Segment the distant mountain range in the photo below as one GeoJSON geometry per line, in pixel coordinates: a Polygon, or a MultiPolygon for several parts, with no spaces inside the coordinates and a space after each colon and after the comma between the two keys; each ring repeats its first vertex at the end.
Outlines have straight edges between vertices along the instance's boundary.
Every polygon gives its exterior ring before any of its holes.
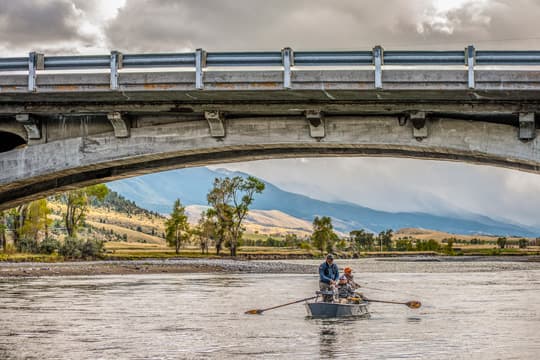
{"type": "MultiPolygon", "coordinates": [[[[378,232],[386,229],[417,228],[430,229],[457,234],[477,234],[533,237],[540,235],[540,229],[498,221],[482,215],[467,213],[461,216],[446,216],[415,212],[400,212],[396,213],[376,210],[350,203],[328,202],[315,199],[302,195],[285,191],[272,184],[265,181],[266,187],[265,191],[255,199],[251,209],[266,210],[277,210],[293,217],[311,222],[315,216],[331,216],[336,230],[344,232],[362,228],[372,232],[378,232]]],[[[247,174],[220,169],[216,171],[202,167],[162,172],[108,183],[110,188],[144,208],[166,214],[170,212],[172,204],[179,197],[184,205],[207,205],[206,195],[211,188],[214,177],[233,176],[248,176],[247,174]]]]}

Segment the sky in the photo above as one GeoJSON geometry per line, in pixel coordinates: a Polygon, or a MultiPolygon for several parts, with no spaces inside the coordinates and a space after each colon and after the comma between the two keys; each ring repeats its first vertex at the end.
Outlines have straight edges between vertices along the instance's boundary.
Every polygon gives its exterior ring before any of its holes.
{"type": "MultiPolygon", "coordinates": [[[[472,43],[479,49],[540,49],[540,0],[386,0],[382,1],[348,0],[194,0],[190,1],[162,0],[0,0],[0,56],[23,56],[30,51],[38,51],[50,55],[107,53],[113,49],[128,53],[190,51],[200,47],[210,51],[243,50],[278,50],[286,46],[299,50],[368,50],[379,43],[386,49],[461,49],[472,43]]],[[[540,226],[540,176],[516,171],[484,166],[423,160],[380,158],[325,158],[321,159],[297,159],[260,161],[225,165],[232,170],[241,170],[263,178],[285,189],[321,199],[347,201],[387,211],[425,211],[442,214],[477,213],[522,224],[540,226]]]]}

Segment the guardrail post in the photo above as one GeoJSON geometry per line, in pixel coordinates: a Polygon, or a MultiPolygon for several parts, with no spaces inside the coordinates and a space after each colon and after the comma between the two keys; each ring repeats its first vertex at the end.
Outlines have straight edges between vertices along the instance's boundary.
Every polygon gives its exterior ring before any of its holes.
{"type": "Polygon", "coordinates": [[[206,66],[206,51],[203,51],[205,50],[198,48],[200,49],[196,49],[195,56],[195,66],[196,72],[195,85],[196,89],[201,90],[204,88],[203,74],[203,70],[206,66]]]}
{"type": "Polygon", "coordinates": [[[122,53],[121,53],[117,51],[111,51],[110,58],[110,86],[111,90],[118,90],[119,86],[119,75],[118,70],[123,67],[122,66],[122,53]]]}
{"type": "Polygon", "coordinates": [[[291,67],[294,66],[294,53],[292,49],[288,47],[286,47],[281,50],[282,56],[282,62],[284,70],[283,79],[283,87],[286,89],[291,89],[292,84],[291,75],[291,67]]]}
{"type": "Polygon", "coordinates": [[[382,89],[383,85],[382,84],[382,66],[384,62],[384,49],[379,45],[378,45],[373,48],[373,63],[375,67],[375,88],[378,89],[382,89]]]}
{"type": "Polygon", "coordinates": [[[469,45],[465,50],[465,63],[468,67],[468,88],[470,89],[474,89],[475,87],[475,76],[474,69],[476,58],[476,54],[475,49],[473,45],[469,45]]]}
{"type": "Polygon", "coordinates": [[[29,65],[28,74],[28,91],[33,92],[37,91],[36,82],[37,74],[37,70],[44,70],[44,55],[36,52],[30,52],[29,55],[28,67],[29,65]]]}

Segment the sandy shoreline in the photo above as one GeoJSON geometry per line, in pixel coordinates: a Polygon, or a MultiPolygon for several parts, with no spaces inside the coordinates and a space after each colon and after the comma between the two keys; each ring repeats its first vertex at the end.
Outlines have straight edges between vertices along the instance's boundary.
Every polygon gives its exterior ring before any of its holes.
{"type": "Polygon", "coordinates": [[[112,275],[135,274],[180,273],[234,272],[243,273],[316,273],[316,267],[310,265],[294,264],[279,262],[259,262],[224,259],[176,259],[158,260],[150,259],[148,260],[128,260],[88,261],[49,263],[27,262],[23,263],[9,262],[0,262],[0,278],[7,277],[30,277],[53,276],[88,275],[112,275]]]}

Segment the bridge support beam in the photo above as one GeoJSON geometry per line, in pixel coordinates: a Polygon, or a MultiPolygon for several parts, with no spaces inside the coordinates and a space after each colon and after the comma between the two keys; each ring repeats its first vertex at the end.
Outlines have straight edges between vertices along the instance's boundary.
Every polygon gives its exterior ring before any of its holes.
{"type": "Polygon", "coordinates": [[[428,137],[428,128],[427,128],[425,112],[414,112],[416,113],[411,113],[410,117],[413,127],[413,137],[420,141],[423,139],[428,137]]]}
{"type": "Polygon", "coordinates": [[[222,112],[218,111],[205,111],[204,115],[209,124],[210,132],[211,136],[215,138],[220,138],[225,137],[224,116],[222,112]]]}
{"type": "Polygon", "coordinates": [[[42,138],[41,129],[41,125],[38,119],[37,119],[30,114],[17,114],[15,117],[16,121],[20,123],[24,126],[26,133],[27,131],[27,136],[28,140],[38,140],[42,138]]]}
{"type": "Polygon", "coordinates": [[[530,112],[528,113],[519,113],[519,139],[525,141],[534,139],[536,136],[535,113],[530,112]]]}
{"type": "Polygon", "coordinates": [[[323,113],[319,111],[315,110],[307,110],[306,113],[306,119],[308,120],[310,131],[310,136],[313,138],[320,139],[325,137],[325,125],[323,113]]]}
{"type": "Polygon", "coordinates": [[[126,138],[130,136],[130,129],[129,125],[125,119],[123,118],[121,113],[118,112],[108,113],[107,116],[108,120],[110,121],[114,129],[114,131],[115,137],[120,138],[126,138]]]}

